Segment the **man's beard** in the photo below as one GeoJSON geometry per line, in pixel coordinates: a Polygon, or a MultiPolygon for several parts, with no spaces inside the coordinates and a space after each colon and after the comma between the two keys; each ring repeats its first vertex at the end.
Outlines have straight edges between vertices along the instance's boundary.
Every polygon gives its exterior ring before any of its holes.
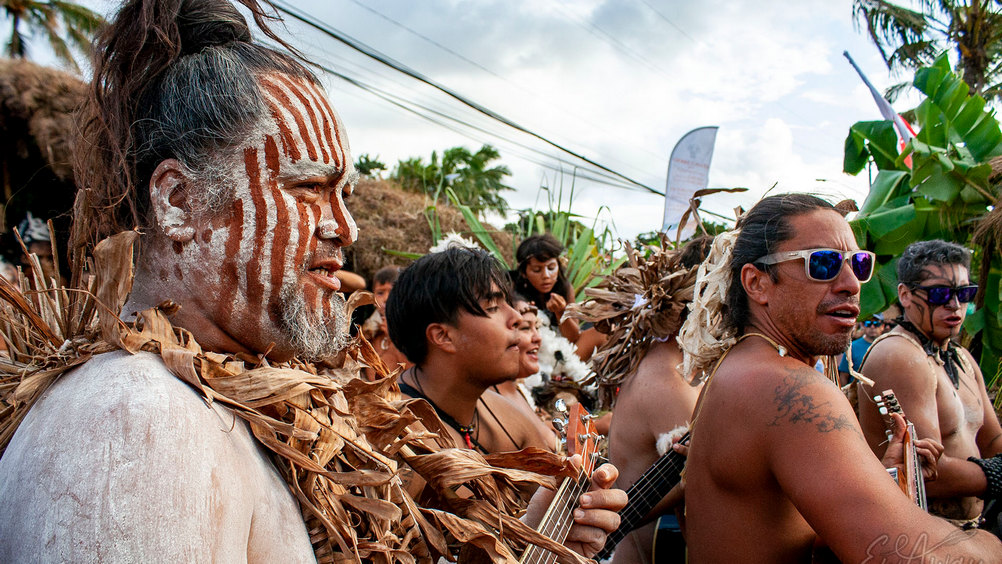
{"type": "MultiPolygon", "coordinates": [[[[844,353],[850,345],[852,341],[852,331],[848,330],[843,334],[825,334],[818,331],[813,343],[811,343],[812,347],[812,354],[819,356],[824,356],[828,355],[832,356],[844,353]]],[[[853,298],[845,301],[830,301],[822,302],[816,309],[816,314],[823,315],[833,307],[846,303],[853,305],[858,307],[858,299],[853,298]]]]}
{"type": "Polygon", "coordinates": [[[320,307],[312,311],[306,303],[301,287],[297,284],[285,283],[281,293],[282,302],[280,320],[280,329],[286,337],[297,358],[304,361],[313,362],[329,359],[335,356],[346,347],[350,339],[344,298],[341,294],[332,292],[325,298],[334,301],[331,308],[332,318],[325,319],[318,313],[324,309],[320,307]]]}
{"type": "Polygon", "coordinates": [[[851,342],[851,332],[844,335],[822,335],[812,344],[814,349],[813,354],[817,356],[834,356],[846,352],[851,342]]]}

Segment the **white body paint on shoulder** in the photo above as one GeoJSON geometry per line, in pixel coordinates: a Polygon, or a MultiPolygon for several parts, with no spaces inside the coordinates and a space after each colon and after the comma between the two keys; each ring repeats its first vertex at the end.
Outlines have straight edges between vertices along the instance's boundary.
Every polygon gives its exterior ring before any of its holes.
{"type": "Polygon", "coordinates": [[[209,407],[195,391],[169,373],[157,355],[116,352],[98,356],[54,383],[28,414],[0,461],[0,562],[315,562],[297,501],[244,422],[219,404],[209,407]]]}

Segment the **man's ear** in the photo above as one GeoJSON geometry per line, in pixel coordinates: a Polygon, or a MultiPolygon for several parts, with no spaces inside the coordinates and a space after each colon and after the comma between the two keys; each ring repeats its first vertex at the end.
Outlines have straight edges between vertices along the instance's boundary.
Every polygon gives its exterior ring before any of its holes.
{"type": "Polygon", "coordinates": [[[904,308],[910,306],[913,299],[912,293],[908,287],[903,283],[899,283],[897,287],[897,292],[899,300],[899,303],[903,311],[904,308]]]}
{"type": "Polygon", "coordinates": [[[427,326],[425,333],[429,348],[433,347],[449,353],[456,353],[455,343],[453,342],[452,327],[446,324],[440,323],[434,323],[427,326]]]}
{"type": "Polygon", "coordinates": [[[154,171],[150,181],[150,191],[151,203],[155,214],[156,228],[164,233],[170,239],[178,243],[186,243],[192,240],[195,234],[195,230],[192,220],[190,200],[187,193],[190,180],[180,162],[175,159],[168,159],[161,162],[154,171]]]}
{"type": "Polygon", "coordinates": [[[767,271],[759,269],[751,263],[746,263],[740,272],[742,285],[750,301],[754,302],[760,305],[767,305],[770,297],[770,291],[774,285],[774,281],[767,271]]]}

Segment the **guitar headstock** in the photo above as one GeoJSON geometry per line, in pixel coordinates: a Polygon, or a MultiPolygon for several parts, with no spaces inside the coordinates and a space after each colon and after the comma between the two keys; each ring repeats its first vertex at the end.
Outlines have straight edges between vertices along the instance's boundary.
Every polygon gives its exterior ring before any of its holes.
{"type": "Polygon", "coordinates": [[[889,388],[873,398],[881,415],[883,416],[886,428],[886,432],[889,440],[893,432],[893,422],[890,415],[895,413],[904,416],[904,413],[893,391],[889,388]]]}
{"type": "Polygon", "coordinates": [[[592,415],[580,403],[576,403],[568,409],[559,399],[556,406],[558,412],[567,414],[567,420],[555,419],[553,422],[565,445],[568,457],[578,453],[582,460],[582,470],[585,474],[590,476],[596,466],[599,456],[599,442],[600,436],[594,424],[592,415]]]}

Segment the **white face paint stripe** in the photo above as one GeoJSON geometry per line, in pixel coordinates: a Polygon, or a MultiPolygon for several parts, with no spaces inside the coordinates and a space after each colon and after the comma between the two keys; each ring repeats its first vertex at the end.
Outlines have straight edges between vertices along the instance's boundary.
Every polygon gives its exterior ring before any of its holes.
{"type": "Polygon", "coordinates": [[[285,127],[291,133],[286,140],[295,143],[300,156],[307,156],[311,161],[322,162],[322,153],[327,151],[319,151],[315,141],[322,139],[320,130],[314,128],[315,119],[310,119],[311,112],[299,97],[303,93],[294,91],[286,82],[275,77],[266,76],[262,79],[263,93],[272,112],[280,115],[279,128],[285,127]]]}
{"type": "Polygon", "coordinates": [[[308,133],[299,132],[303,135],[309,135],[305,140],[308,145],[317,147],[311,155],[319,155],[310,157],[315,161],[320,160],[324,163],[330,163],[333,157],[331,151],[324,139],[323,116],[321,111],[316,106],[316,101],[311,98],[303,86],[301,80],[295,80],[286,75],[274,75],[269,77],[275,88],[282,93],[281,99],[288,102],[287,106],[290,111],[297,114],[296,121],[305,125],[308,133]]]}
{"type": "Polygon", "coordinates": [[[338,166],[344,166],[347,161],[346,157],[349,152],[347,141],[347,137],[344,135],[340,118],[328,102],[325,93],[316,85],[310,84],[306,86],[311,93],[315,103],[324,115],[329,127],[325,128],[324,137],[325,140],[336,154],[336,162],[338,166]]]}
{"type": "MultiPolygon", "coordinates": [[[[298,243],[299,233],[294,227],[292,219],[295,212],[295,205],[289,196],[282,192],[276,179],[280,169],[278,144],[274,136],[267,136],[265,142],[265,161],[268,172],[266,186],[276,210],[276,223],[273,231],[271,260],[269,267],[269,287],[271,291],[267,303],[267,313],[272,322],[279,323],[278,314],[281,308],[281,295],[288,272],[288,260],[287,253],[291,249],[295,249],[298,243]]],[[[298,262],[295,267],[300,267],[298,262]]]]}

